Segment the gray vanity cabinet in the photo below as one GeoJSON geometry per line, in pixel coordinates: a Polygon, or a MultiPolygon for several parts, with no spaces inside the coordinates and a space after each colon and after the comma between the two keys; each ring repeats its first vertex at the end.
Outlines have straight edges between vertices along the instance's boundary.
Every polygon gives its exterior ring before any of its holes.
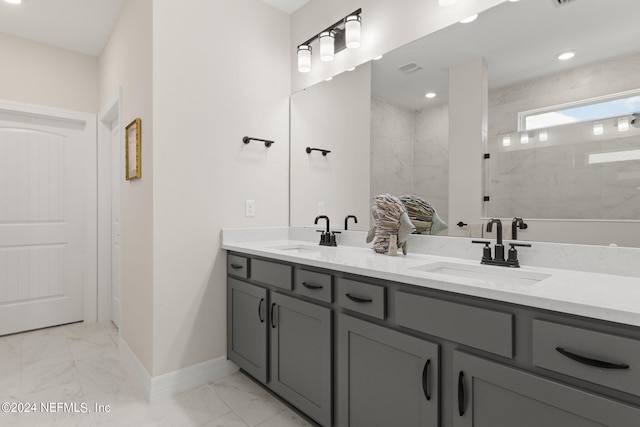
{"type": "Polygon", "coordinates": [[[271,363],[270,388],[309,416],[325,426],[330,426],[332,421],[331,403],[332,349],[331,309],[284,295],[273,291],[271,295],[270,336],[271,350],[271,363]]]}
{"type": "Polygon", "coordinates": [[[391,426],[434,427],[439,426],[439,345],[381,326],[340,313],[338,319],[338,426],[343,427],[387,427],[391,426]]]}
{"type": "Polygon", "coordinates": [[[228,327],[227,342],[229,358],[255,378],[266,383],[268,370],[267,351],[267,324],[266,319],[268,311],[267,302],[267,289],[257,286],[229,277],[228,282],[228,300],[227,321],[228,327]]]}
{"type": "Polygon", "coordinates": [[[455,403],[454,427],[594,427],[599,426],[622,427],[637,427],[640,423],[640,408],[630,406],[529,373],[458,351],[453,351],[453,362],[455,385],[452,397],[455,403]]]}

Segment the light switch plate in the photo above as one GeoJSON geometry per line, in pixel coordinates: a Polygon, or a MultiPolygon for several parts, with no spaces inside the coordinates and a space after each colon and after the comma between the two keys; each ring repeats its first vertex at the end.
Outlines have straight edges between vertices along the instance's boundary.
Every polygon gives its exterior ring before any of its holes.
{"type": "Polygon", "coordinates": [[[255,200],[251,200],[247,199],[245,202],[245,216],[248,217],[254,217],[255,215],[255,200]]]}

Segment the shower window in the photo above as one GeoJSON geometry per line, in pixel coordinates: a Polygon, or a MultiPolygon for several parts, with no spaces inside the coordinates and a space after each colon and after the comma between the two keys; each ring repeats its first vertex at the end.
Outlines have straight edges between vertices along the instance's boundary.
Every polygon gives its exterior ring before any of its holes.
{"type": "Polygon", "coordinates": [[[527,131],[547,128],[555,126],[599,120],[620,116],[630,115],[636,112],[640,112],[640,89],[629,91],[560,105],[522,112],[518,114],[519,120],[518,131],[527,131]]]}

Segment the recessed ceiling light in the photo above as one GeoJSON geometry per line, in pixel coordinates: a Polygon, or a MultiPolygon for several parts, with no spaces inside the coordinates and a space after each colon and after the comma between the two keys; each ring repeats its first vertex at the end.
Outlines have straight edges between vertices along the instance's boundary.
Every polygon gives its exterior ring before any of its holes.
{"type": "Polygon", "coordinates": [[[21,4],[22,2],[22,0],[5,0],[5,2],[12,4],[21,4]]]}
{"type": "Polygon", "coordinates": [[[478,14],[473,14],[475,15],[469,16],[470,17],[464,19],[459,22],[465,24],[467,23],[470,23],[474,21],[478,18],[478,14]]]}
{"type": "Polygon", "coordinates": [[[429,99],[436,97],[436,93],[433,92],[429,92],[425,94],[426,99],[427,98],[431,98],[429,99]]]}
{"type": "Polygon", "coordinates": [[[383,55],[378,55],[378,56],[371,58],[374,60],[379,60],[383,58],[383,55]]]}
{"type": "Polygon", "coordinates": [[[439,5],[442,6],[449,6],[454,4],[457,3],[458,0],[439,0],[439,5]]]}
{"type": "Polygon", "coordinates": [[[557,58],[560,60],[567,60],[572,58],[575,56],[575,52],[571,51],[567,51],[569,52],[564,52],[558,55],[557,58]]]}

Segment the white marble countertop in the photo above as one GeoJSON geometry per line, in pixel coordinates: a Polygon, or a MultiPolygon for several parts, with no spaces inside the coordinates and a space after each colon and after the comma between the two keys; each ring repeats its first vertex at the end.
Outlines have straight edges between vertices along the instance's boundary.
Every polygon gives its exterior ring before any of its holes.
{"type": "Polygon", "coordinates": [[[418,286],[485,298],[630,325],[640,326],[640,279],[636,277],[620,276],[611,274],[591,273],[569,270],[523,266],[519,269],[485,266],[476,261],[459,258],[420,254],[399,255],[395,257],[376,253],[369,248],[349,246],[325,247],[307,241],[284,239],[273,239],[258,241],[235,241],[223,238],[222,249],[289,262],[387,280],[418,286]],[[505,283],[506,280],[481,279],[473,277],[462,277],[421,270],[415,268],[436,263],[454,263],[462,268],[479,269],[483,272],[495,273],[500,276],[507,275],[547,277],[539,281],[520,280],[527,283],[505,283]]]}

